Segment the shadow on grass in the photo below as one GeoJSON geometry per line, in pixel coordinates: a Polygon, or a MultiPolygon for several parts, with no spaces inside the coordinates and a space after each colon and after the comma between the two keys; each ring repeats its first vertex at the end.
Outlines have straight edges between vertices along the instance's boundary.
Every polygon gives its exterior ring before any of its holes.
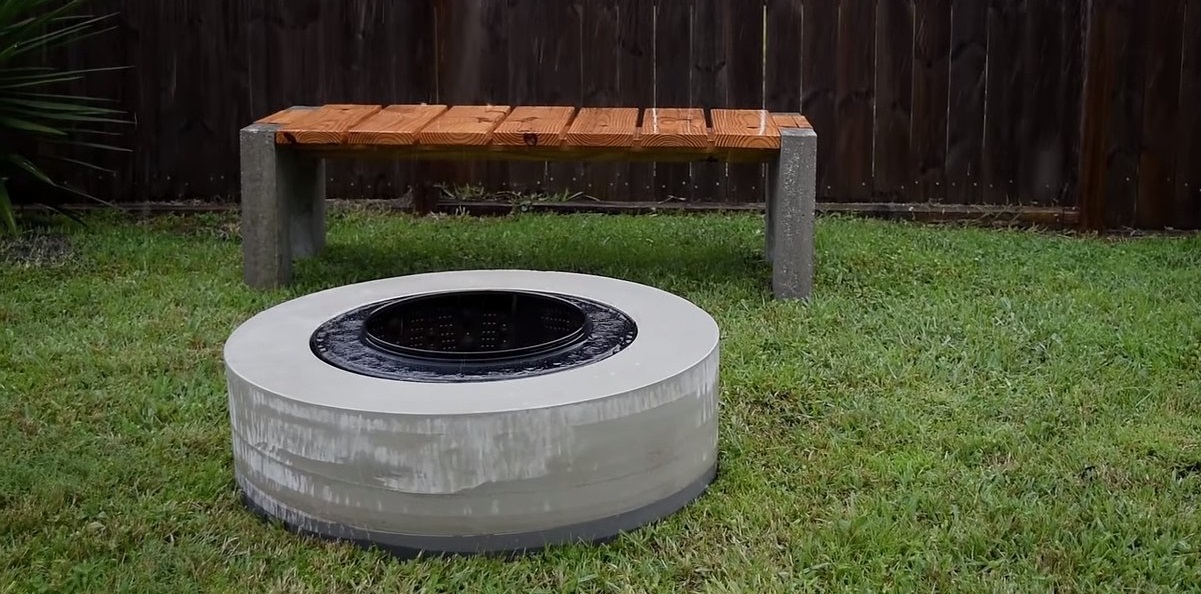
{"type": "Polygon", "coordinates": [[[452,249],[429,237],[396,238],[381,246],[363,240],[333,242],[315,257],[297,262],[294,269],[295,286],[304,292],[383,278],[433,272],[478,269],[515,269],[572,272],[617,278],[682,293],[701,291],[766,292],[770,287],[770,266],[750,242],[707,242],[699,235],[695,241],[673,245],[667,250],[661,246],[629,244],[603,246],[587,238],[552,243],[502,241],[491,242],[484,240],[452,249]]]}

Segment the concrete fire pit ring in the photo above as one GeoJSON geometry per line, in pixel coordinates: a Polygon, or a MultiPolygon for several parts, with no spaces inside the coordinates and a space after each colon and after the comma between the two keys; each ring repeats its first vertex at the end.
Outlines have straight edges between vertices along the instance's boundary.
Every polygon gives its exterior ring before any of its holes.
{"type": "Polygon", "coordinates": [[[712,317],[687,300],[658,289],[611,278],[559,272],[496,270],[423,274],[348,285],[300,297],[263,311],[234,330],[225,347],[235,477],[248,507],[300,533],[379,547],[398,555],[524,552],[562,543],[603,541],[677,512],[702,493],[716,475],[719,330],[712,317]],[[579,323],[609,327],[614,311],[637,328],[597,347],[595,360],[551,364],[541,371],[504,377],[467,373],[465,381],[424,375],[377,377],[323,358],[322,332],[337,320],[354,322],[355,311],[378,312],[398,301],[483,292],[511,292],[540,307],[576,303],[590,318],[573,317],[571,308],[555,313],[567,328],[546,343],[568,355],[588,346],[563,346],[579,323]]]}

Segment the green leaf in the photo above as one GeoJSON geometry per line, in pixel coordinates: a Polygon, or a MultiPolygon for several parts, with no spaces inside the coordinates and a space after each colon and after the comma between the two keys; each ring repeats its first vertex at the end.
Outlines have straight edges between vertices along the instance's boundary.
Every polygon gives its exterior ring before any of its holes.
{"type": "Polygon", "coordinates": [[[33,163],[23,156],[12,153],[4,155],[4,159],[29,173],[41,181],[55,187],[61,187],[52,180],[33,163]]]}
{"type": "Polygon", "coordinates": [[[18,231],[14,215],[11,198],[7,191],[5,178],[0,178],[0,222],[3,222],[6,229],[11,235],[16,235],[18,231]]]}
{"type": "Polygon", "coordinates": [[[36,123],[9,117],[0,116],[0,127],[6,127],[17,130],[21,130],[54,136],[66,136],[61,130],[36,123]]]}

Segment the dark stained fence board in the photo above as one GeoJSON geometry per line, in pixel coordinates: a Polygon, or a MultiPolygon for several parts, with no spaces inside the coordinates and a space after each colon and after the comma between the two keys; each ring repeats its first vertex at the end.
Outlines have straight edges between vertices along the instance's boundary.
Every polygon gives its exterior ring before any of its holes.
{"type": "Polygon", "coordinates": [[[1112,95],[1111,108],[1108,112],[1105,179],[1106,222],[1110,226],[1124,226],[1133,223],[1139,188],[1139,162],[1141,154],[1143,102],[1145,87],[1144,62],[1145,11],[1139,8],[1144,4],[1139,0],[1113,0],[1104,11],[1105,26],[1111,33],[1106,59],[1112,71],[1111,79],[1112,85],[1107,91],[1112,95]]]}
{"type": "Polygon", "coordinates": [[[836,117],[839,123],[835,145],[839,160],[835,183],[835,192],[841,199],[859,202],[870,199],[873,192],[873,130],[876,18],[876,0],[841,0],[838,27],[838,74],[836,82],[836,117]]]}
{"type": "Polygon", "coordinates": [[[1062,131],[1060,138],[1064,158],[1063,162],[1062,185],[1059,198],[1059,205],[1065,207],[1075,206],[1079,198],[1079,166],[1081,153],[1082,107],[1084,84],[1085,33],[1087,25],[1087,4],[1081,0],[1063,3],[1064,16],[1061,23],[1063,44],[1061,75],[1058,81],[1058,100],[1061,111],[1059,124],[1062,131]]]}
{"type": "Polygon", "coordinates": [[[890,202],[906,202],[909,191],[914,187],[909,154],[913,88],[913,0],[880,0],[877,14],[875,83],[876,101],[874,131],[874,167],[873,180],[875,200],[890,202]]]}
{"type": "MultiPolygon", "coordinates": [[[[728,98],[730,65],[726,60],[721,5],[731,3],[721,0],[694,0],[691,4],[691,72],[688,102],[689,106],[704,109],[707,117],[709,109],[721,106],[728,98]]],[[[694,163],[689,165],[691,186],[690,195],[692,201],[722,202],[727,199],[728,182],[725,163],[694,163]]]]}
{"type": "MultiPolygon", "coordinates": [[[[617,97],[620,104],[637,107],[653,105],[655,97],[655,32],[654,27],[655,5],[653,0],[616,0],[619,20],[617,54],[619,78],[617,97]]],[[[620,196],[628,195],[630,200],[649,200],[656,196],[654,185],[655,165],[648,163],[631,163],[627,169],[627,190],[619,191],[620,196]]],[[[612,55],[603,48],[586,48],[585,51],[596,51],[604,55],[612,55]]]]}
{"type": "Polygon", "coordinates": [[[986,63],[988,48],[988,3],[977,0],[954,0],[953,6],[949,97],[948,140],[946,172],[948,202],[966,204],[980,203],[982,198],[981,185],[985,122],[986,63]]]}
{"type": "MultiPolygon", "coordinates": [[[[540,21],[534,24],[535,35],[541,38],[540,54],[523,66],[537,79],[537,93],[532,102],[533,105],[572,106],[581,106],[584,79],[581,60],[582,52],[582,6],[589,0],[559,0],[555,2],[536,1],[542,15],[540,21]]],[[[569,162],[554,162],[547,164],[543,191],[560,194],[578,191],[579,183],[575,180],[579,169],[577,165],[569,162]]]]}
{"type": "Polygon", "coordinates": [[[1174,226],[1192,229],[1201,228],[1201,98],[1201,26],[1201,2],[1189,0],[1183,38],[1183,60],[1179,103],[1181,116],[1179,129],[1180,147],[1177,163],[1177,179],[1171,219],[1174,226]]]}
{"type": "Polygon", "coordinates": [[[913,121],[913,133],[911,143],[911,157],[917,181],[917,190],[913,197],[922,202],[944,202],[946,197],[945,169],[949,80],[949,70],[951,30],[951,0],[915,0],[915,29],[913,121]]]}
{"type": "MultiPolygon", "coordinates": [[[[1175,179],[1179,146],[1180,90],[1182,60],[1181,51],[1185,16],[1185,0],[1158,0],[1144,4],[1149,17],[1145,20],[1147,47],[1145,66],[1146,72],[1146,87],[1143,104],[1141,152],[1139,166],[1139,188],[1134,223],[1141,228],[1162,228],[1169,225],[1176,186],[1175,179]]],[[[1200,95],[1194,100],[1201,101],[1200,95]]]]}
{"type": "Polygon", "coordinates": [[[1017,120],[1019,151],[1014,157],[1018,162],[1018,176],[1015,203],[1047,205],[1056,203],[1063,183],[1063,170],[1065,158],[1059,136],[1064,130],[1061,125],[1063,112],[1060,103],[1058,81],[1063,75],[1061,68],[1063,52],[1061,23],[1063,17],[1062,0],[1026,0],[1021,50],[1024,78],[1021,113],[1017,120]]]}
{"type": "MultiPolygon", "coordinates": [[[[581,7],[581,107],[606,107],[620,105],[620,91],[622,58],[614,59],[614,48],[620,49],[621,5],[615,2],[584,2],[581,7]]],[[[629,164],[621,163],[582,163],[576,169],[576,179],[570,184],[571,188],[602,200],[630,200],[630,194],[628,182],[629,164]]]]}
{"type": "MultiPolygon", "coordinates": [[[[725,78],[724,94],[713,107],[722,107],[738,109],[762,109],[764,104],[764,57],[762,52],[748,51],[748,48],[764,47],[764,8],[761,0],[740,0],[736,2],[725,1],[718,4],[719,42],[718,63],[725,64],[724,71],[717,73],[725,78]]],[[[761,202],[765,200],[764,188],[767,169],[761,164],[730,164],[717,168],[718,177],[725,189],[724,196],[719,195],[718,200],[732,202],[761,202]]]]}
{"type": "Polygon", "coordinates": [[[774,112],[799,112],[801,106],[802,46],[801,41],[803,17],[802,0],[767,0],[766,52],[765,108],[774,112]]]}
{"type": "Polygon", "coordinates": [[[836,88],[838,4],[831,0],[804,0],[802,95],[802,113],[811,123],[818,137],[817,178],[817,196],[823,200],[845,200],[834,192],[835,175],[838,161],[836,153],[838,137],[835,100],[836,88]]]}
{"type": "Polygon", "coordinates": [[[988,14],[988,62],[985,125],[985,142],[982,161],[982,183],[983,202],[991,204],[1016,204],[1019,157],[1019,126],[1024,84],[1023,61],[1021,53],[1022,41],[1023,15],[1019,9],[1024,0],[990,0],[988,14]]]}
{"type": "MultiPolygon", "coordinates": [[[[692,40],[691,17],[691,4],[689,0],[656,0],[655,37],[655,90],[654,107],[680,108],[689,106],[692,70],[691,55],[692,40]]],[[[685,164],[655,164],[654,169],[655,200],[686,200],[691,198],[692,187],[689,166],[685,164]]]]}

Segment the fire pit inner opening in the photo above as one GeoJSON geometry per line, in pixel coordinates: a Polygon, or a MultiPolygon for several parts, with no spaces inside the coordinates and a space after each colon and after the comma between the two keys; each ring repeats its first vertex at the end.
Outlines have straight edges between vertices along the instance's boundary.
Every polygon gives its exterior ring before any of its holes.
{"type": "Polygon", "coordinates": [[[430,361],[490,362],[513,361],[544,355],[572,347],[584,341],[590,330],[588,316],[580,307],[565,299],[535,292],[499,290],[474,290],[418,295],[389,302],[372,312],[363,322],[362,339],[369,346],[399,356],[430,361]]]}

